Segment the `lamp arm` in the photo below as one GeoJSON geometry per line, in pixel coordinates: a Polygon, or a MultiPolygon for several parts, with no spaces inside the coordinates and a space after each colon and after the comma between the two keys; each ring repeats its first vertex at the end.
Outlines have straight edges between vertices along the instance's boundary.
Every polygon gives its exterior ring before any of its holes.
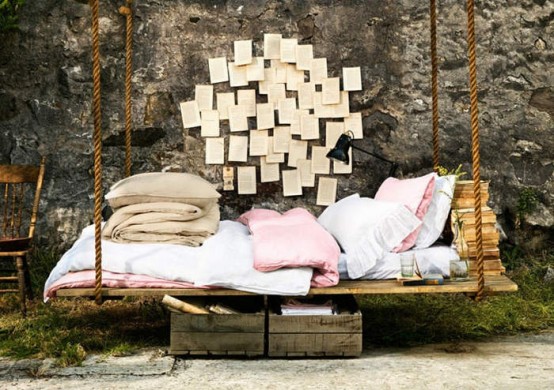
{"type": "Polygon", "coordinates": [[[378,159],[388,163],[392,165],[389,171],[389,177],[393,177],[398,166],[397,162],[392,161],[381,156],[363,149],[356,146],[351,142],[351,145],[352,149],[355,149],[372,156],[378,159]]]}

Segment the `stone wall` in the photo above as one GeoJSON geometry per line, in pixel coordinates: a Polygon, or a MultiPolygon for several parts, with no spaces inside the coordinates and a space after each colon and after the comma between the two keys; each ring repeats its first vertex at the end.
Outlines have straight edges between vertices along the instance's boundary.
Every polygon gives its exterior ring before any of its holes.
{"type": "MultiPolygon", "coordinates": [[[[400,163],[399,176],[408,177],[432,171],[429,24],[427,2],[366,0],[250,1],[139,0],[135,2],[133,101],[133,173],[168,170],[193,172],[222,185],[222,167],[204,165],[204,144],[197,129],[183,130],[178,108],[179,101],[194,99],[194,85],[209,81],[207,58],[232,54],[232,41],[251,38],[261,54],[264,33],[280,33],[314,45],[314,56],[328,58],[330,76],[339,76],[342,66],[361,66],[364,91],[351,93],[351,111],[362,111],[365,137],[358,145],[400,163]]],[[[22,10],[19,31],[4,33],[0,39],[0,163],[36,163],[41,155],[47,155],[47,171],[38,233],[52,245],[68,246],[92,217],[92,153],[90,8],[85,1],[28,1],[22,10]]],[[[491,203],[510,239],[518,238],[513,229],[519,195],[523,189],[535,189],[540,201],[535,212],[526,216],[526,224],[542,234],[536,245],[546,246],[554,224],[554,125],[553,33],[554,3],[544,0],[477,0],[476,21],[481,138],[482,178],[491,181],[491,203]]],[[[452,169],[461,164],[469,173],[471,156],[467,78],[465,0],[439,0],[438,42],[440,61],[441,164],[452,169]]],[[[105,190],[123,176],[124,60],[124,19],[117,10],[125,1],[101,0],[101,27],[104,185],[105,190]]],[[[315,190],[306,190],[303,197],[283,198],[280,183],[258,184],[258,196],[243,196],[225,192],[221,201],[223,218],[233,218],[253,206],[285,210],[302,204],[318,215],[322,209],[315,205],[315,190]]],[[[339,178],[338,199],[353,192],[373,195],[388,169],[373,157],[356,153],[353,174],[339,178]]],[[[216,92],[226,89],[218,84],[216,92]]]]}

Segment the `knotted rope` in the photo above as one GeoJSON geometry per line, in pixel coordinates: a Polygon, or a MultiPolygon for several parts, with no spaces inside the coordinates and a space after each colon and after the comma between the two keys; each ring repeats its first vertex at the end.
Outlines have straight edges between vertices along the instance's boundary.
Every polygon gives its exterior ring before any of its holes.
{"type": "Polygon", "coordinates": [[[470,107],[472,143],[472,163],[473,185],[475,204],[476,247],[477,257],[477,266],[478,288],[476,299],[478,301],[482,299],[484,294],[484,264],[482,234],[481,190],[480,169],[480,149],[479,134],[478,111],[477,75],[476,66],[476,52],[475,35],[474,12],[474,0],[467,0],[467,37],[468,47],[469,69],[470,103],[470,107]]]}
{"type": "Polygon", "coordinates": [[[94,130],[93,134],[94,150],[94,213],[95,235],[95,300],[97,304],[102,304],[102,259],[101,236],[101,229],[102,185],[102,140],[101,107],[101,89],[100,66],[99,35],[99,0],[88,0],[91,7],[91,15],[92,27],[91,31],[92,39],[92,62],[93,84],[93,112],[94,130]]]}
{"type": "Polygon", "coordinates": [[[133,16],[131,6],[133,0],[126,0],[127,6],[121,6],[119,9],[119,13],[126,16],[126,65],[125,88],[125,177],[131,176],[131,145],[132,123],[131,115],[132,109],[131,93],[132,81],[132,46],[133,42],[132,38],[133,34],[133,16]]]}
{"type": "Polygon", "coordinates": [[[438,72],[437,49],[436,27],[437,25],[436,4],[436,0],[430,0],[430,30],[431,52],[431,62],[432,68],[431,75],[432,81],[431,85],[432,89],[432,134],[433,156],[433,167],[434,171],[438,171],[439,161],[439,122],[438,99],[438,72]]]}

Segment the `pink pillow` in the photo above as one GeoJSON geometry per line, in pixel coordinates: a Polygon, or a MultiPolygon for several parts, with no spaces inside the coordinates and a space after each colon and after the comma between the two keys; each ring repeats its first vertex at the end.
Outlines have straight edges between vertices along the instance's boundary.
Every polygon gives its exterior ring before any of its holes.
{"type": "MultiPolygon", "coordinates": [[[[404,204],[418,219],[423,220],[431,202],[435,183],[436,173],[431,173],[421,177],[410,179],[403,179],[389,178],[384,181],[375,195],[375,200],[398,202],[404,204]]],[[[393,249],[394,252],[403,252],[413,247],[416,241],[420,228],[418,228],[405,238],[400,245],[393,249]]]]}

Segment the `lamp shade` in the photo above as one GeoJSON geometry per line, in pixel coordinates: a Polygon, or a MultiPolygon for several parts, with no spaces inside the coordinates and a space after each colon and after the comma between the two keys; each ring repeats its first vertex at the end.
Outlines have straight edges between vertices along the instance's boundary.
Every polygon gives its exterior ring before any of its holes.
{"type": "Polygon", "coordinates": [[[335,147],[328,152],[326,156],[328,158],[333,159],[349,164],[349,150],[351,146],[352,138],[348,134],[344,133],[339,138],[336,143],[335,147]]]}

